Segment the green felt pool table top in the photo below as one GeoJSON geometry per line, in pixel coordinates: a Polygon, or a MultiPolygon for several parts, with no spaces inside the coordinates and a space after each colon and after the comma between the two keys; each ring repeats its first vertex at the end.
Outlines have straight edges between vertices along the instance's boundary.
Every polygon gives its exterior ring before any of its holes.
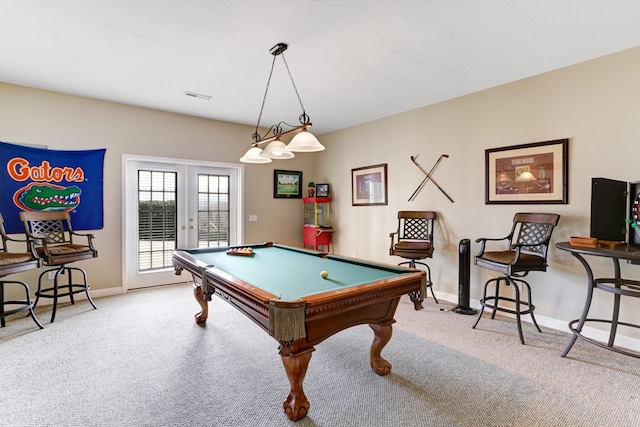
{"type": "Polygon", "coordinates": [[[401,274],[409,274],[413,271],[393,266],[331,255],[324,257],[316,252],[274,244],[272,246],[260,245],[253,246],[253,256],[228,255],[225,248],[206,248],[182,250],[206,266],[214,267],[234,277],[272,294],[282,300],[293,300],[321,293],[340,290],[359,285],[365,285],[396,277],[401,274]],[[328,271],[328,278],[321,278],[321,271],[328,271]]]}

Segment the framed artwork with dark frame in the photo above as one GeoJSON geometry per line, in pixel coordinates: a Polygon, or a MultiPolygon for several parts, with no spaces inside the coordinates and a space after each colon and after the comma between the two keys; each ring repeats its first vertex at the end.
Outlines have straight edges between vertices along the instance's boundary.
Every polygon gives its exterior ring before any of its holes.
{"type": "Polygon", "coordinates": [[[302,198],[302,172],[298,171],[274,170],[274,190],[273,198],[302,198]]]}
{"type": "Polygon", "coordinates": [[[329,197],[329,184],[324,183],[322,184],[316,184],[315,189],[315,193],[316,197],[329,197]]]}
{"type": "Polygon", "coordinates": [[[387,164],[375,165],[352,169],[352,206],[365,206],[388,205],[387,169],[387,164]]]}
{"type": "Polygon", "coordinates": [[[485,204],[568,204],[568,138],[549,141],[510,146],[485,150],[485,204]]]}

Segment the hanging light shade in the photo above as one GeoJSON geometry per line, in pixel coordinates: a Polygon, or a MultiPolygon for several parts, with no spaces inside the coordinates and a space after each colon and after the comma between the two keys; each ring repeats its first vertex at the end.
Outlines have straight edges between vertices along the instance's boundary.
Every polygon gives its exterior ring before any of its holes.
{"type": "Polygon", "coordinates": [[[290,159],[295,157],[294,153],[287,149],[286,145],[281,141],[277,138],[268,145],[263,149],[259,156],[265,157],[271,159],[290,159]]]}
{"type": "Polygon", "coordinates": [[[263,150],[258,147],[251,147],[240,160],[241,162],[248,163],[253,163],[257,164],[262,163],[271,163],[272,161],[271,159],[260,155],[263,150]]]}
{"type": "Polygon", "coordinates": [[[323,151],[325,148],[317,139],[314,135],[307,131],[306,127],[300,133],[296,134],[287,146],[287,149],[293,152],[314,152],[323,151]]]}
{"type": "Polygon", "coordinates": [[[522,173],[521,173],[516,180],[516,181],[523,182],[533,181],[537,179],[535,177],[530,171],[526,171],[522,173]]]}
{"type": "Polygon", "coordinates": [[[278,43],[269,50],[273,56],[273,60],[258,119],[255,131],[252,136],[253,142],[252,147],[239,161],[249,163],[267,163],[271,161],[270,159],[290,159],[295,157],[293,151],[300,152],[312,152],[321,151],[326,148],[306,129],[312,125],[309,117],[306,113],[303,104],[284,56],[284,52],[289,46],[284,43],[278,43]],[[298,100],[302,109],[302,113],[298,118],[301,125],[295,126],[282,121],[271,126],[265,135],[260,135],[258,131],[260,127],[260,123],[276,59],[279,55],[282,58],[298,100]],[[281,136],[296,133],[294,137],[287,147],[280,139],[281,136]],[[267,146],[260,152],[260,148],[263,144],[267,146]],[[264,159],[269,159],[266,161],[260,161],[260,157],[264,159]],[[288,130],[283,129],[283,125],[290,129],[288,130]]]}

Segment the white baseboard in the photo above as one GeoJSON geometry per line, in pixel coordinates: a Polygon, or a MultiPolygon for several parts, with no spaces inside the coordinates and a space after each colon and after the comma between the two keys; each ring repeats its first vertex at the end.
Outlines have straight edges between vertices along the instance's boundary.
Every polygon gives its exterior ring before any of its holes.
{"type": "MultiPolygon", "coordinates": [[[[539,325],[552,329],[564,332],[570,333],[567,321],[561,320],[540,315],[536,313],[535,317],[539,325]]],[[[617,334],[615,340],[616,347],[621,347],[630,350],[640,352],[640,339],[635,338],[619,334],[617,334]]],[[[582,333],[592,339],[606,343],[609,337],[608,331],[606,331],[585,326],[582,330],[582,333]]],[[[458,304],[458,296],[451,294],[435,291],[436,298],[455,304],[458,304]]],[[[470,307],[475,309],[480,310],[481,306],[478,300],[470,300],[470,307]]],[[[530,316],[523,316],[522,321],[532,324],[530,316]]],[[[514,318],[515,316],[507,313],[498,313],[496,314],[514,318]]]]}

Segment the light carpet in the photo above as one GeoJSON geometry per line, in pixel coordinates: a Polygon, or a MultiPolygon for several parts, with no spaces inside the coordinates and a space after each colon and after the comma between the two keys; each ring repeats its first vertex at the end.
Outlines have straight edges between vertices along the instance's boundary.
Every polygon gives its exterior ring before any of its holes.
{"type": "Polygon", "coordinates": [[[566,359],[559,356],[570,334],[546,329],[540,335],[531,324],[523,324],[527,346],[519,343],[515,321],[509,318],[483,319],[475,330],[471,327],[476,318],[451,312],[452,305],[428,298],[423,311],[415,311],[407,296],[403,297],[396,314],[393,337],[381,354],[393,364],[392,373],[382,378],[371,371],[368,359],[373,333],[366,324],[338,333],[315,348],[303,387],[312,407],[307,417],[295,423],[287,419],[281,408],[290,388],[277,351],[278,344],[249,319],[217,297],[210,305],[210,316],[205,328],[195,324],[193,316],[198,310],[190,285],[176,285],[131,292],[126,295],[97,299],[98,310],[93,310],[86,300],[60,307],[54,324],[49,323],[50,307],[39,307],[37,312],[46,329],[39,330],[30,318],[12,317],[0,332],[0,424],[8,426],[295,426],[299,427],[338,426],[545,426],[640,426],[640,361],[600,349],[579,340],[566,359]]]}

